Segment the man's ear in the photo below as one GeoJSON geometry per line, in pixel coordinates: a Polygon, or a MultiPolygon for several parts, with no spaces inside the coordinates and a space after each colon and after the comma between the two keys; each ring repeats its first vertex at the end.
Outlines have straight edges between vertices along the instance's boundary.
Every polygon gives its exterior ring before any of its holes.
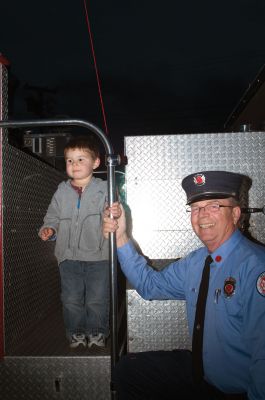
{"type": "Polygon", "coordinates": [[[93,169],[95,169],[99,167],[100,163],[100,158],[96,158],[94,162],[93,169]]]}
{"type": "Polygon", "coordinates": [[[238,225],[237,224],[240,218],[241,214],[241,208],[238,206],[234,207],[233,206],[232,213],[234,225],[238,225]]]}

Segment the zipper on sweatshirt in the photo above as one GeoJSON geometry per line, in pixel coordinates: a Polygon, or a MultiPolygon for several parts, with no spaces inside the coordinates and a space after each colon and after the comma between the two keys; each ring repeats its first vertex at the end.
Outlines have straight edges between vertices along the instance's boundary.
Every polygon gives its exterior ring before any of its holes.
{"type": "MultiPolygon", "coordinates": [[[[78,196],[76,205],[77,211],[75,223],[74,241],[73,246],[73,256],[76,257],[76,251],[78,247],[78,243],[77,230],[78,226],[79,218],[81,203],[82,192],[83,188],[81,187],[77,187],[73,185],[72,186],[73,188],[77,194],[77,196],[78,196]]],[[[70,243],[69,244],[70,246],[70,243]]]]}
{"type": "Polygon", "coordinates": [[[79,210],[80,210],[81,196],[83,194],[79,193],[78,193],[77,208],[79,210]]]}

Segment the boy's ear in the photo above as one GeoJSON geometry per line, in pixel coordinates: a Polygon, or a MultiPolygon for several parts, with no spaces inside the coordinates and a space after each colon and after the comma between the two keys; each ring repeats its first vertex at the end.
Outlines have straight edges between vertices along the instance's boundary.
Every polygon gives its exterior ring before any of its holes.
{"type": "Polygon", "coordinates": [[[93,170],[94,169],[95,169],[99,167],[100,163],[100,158],[96,158],[94,162],[93,170]]]}

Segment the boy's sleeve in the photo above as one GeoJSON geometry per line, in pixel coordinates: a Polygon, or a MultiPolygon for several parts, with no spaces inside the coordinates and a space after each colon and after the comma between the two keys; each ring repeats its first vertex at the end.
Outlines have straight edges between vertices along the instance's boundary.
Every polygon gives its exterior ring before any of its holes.
{"type": "Polygon", "coordinates": [[[58,191],[58,189],[54,195],[53,195],[52,199],[45,216],[43,224],[39,230],[39,236],[41,231],[41,230],[45,228],[52,228],[54,231],[56,236],[57,235],[58,225],[59,227],[60,213],[60,204],[58,191]]]}

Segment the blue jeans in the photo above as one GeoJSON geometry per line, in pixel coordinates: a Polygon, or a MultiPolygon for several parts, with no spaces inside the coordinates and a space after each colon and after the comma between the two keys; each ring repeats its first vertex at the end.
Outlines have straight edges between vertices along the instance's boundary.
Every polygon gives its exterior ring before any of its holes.
{"type": "Polygon", "coordinates": [[[61,281],[61,298],[63,306],[63,312],[67,338],[70,338],[75,333],[93,334],[103,333],[105,336],[109,336],[109,264],[107,260],[94,262],[71,260],[64,260],[59,266],[61,281]]]}

